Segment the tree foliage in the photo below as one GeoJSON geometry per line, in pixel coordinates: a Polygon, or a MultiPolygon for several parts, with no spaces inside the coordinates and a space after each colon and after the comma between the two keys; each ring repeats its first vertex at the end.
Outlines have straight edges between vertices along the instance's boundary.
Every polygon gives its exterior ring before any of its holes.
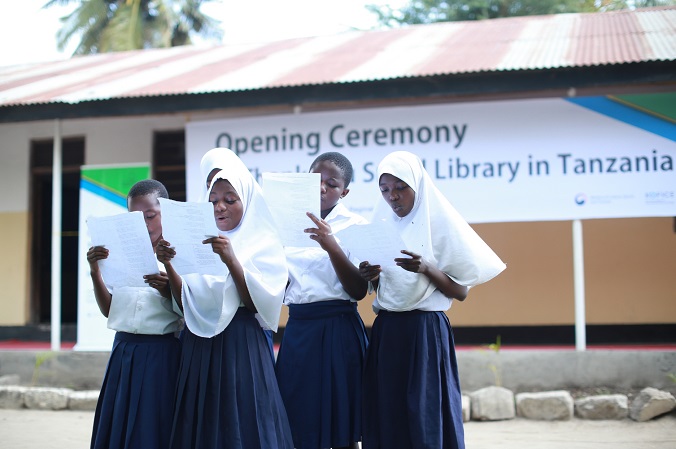
{"type": "Polygon", "coordinates": [[[399,9],[394,9],[387,5],[381,6],[372,4],[365,6],[369,11],[377,15],[379,24],[386,27],[394,27],[404,25],[440,22],[478,20],[520,16],[588,12],[624,9],[631,7],[657,6],[674,4],[675,0],[410,0],[409,4],[399,9]]]}
{"type": "Polygon", "coordinates": [[[663,6],[676,6],[676,0],[599,0],[597,3],[597,7],[599,11],[607,11],[628,9],[635,8],[639,8],[663,6]]]}
{"type": "Polygon", "coordinates": [[[61,18],[62,27],[57,34],[57,46],[62,51],[71,39],[79,37],[80,41],[73,54],[88,54],[150,48],[159,48],[191,44],[191,36],[197,34],[209,39],[221,39],[222,33],[218,21],[200,11],[202,4],[212,0],[50,0],[42,8],[47,8],[57,5],[79,4],[71,14],[61,18]]]}

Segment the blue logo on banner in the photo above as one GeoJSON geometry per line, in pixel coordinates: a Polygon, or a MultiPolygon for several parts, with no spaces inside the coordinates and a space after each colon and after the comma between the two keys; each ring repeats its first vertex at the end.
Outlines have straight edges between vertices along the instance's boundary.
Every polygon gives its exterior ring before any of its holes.
{"type": "Polygon", "coordinates": [[[575,197],[575,203],[580,206],[585,204],[587,201],[587,196],[583,193],[578,193],[575,197]]]}

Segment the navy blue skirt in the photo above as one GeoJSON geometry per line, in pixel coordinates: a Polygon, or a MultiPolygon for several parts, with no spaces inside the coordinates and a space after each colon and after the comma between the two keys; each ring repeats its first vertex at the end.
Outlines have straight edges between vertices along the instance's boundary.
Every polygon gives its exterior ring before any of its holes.
{"type": "Polygon", "coordinates": [[[167,423],[171,422],[180,357],[180,342],[173,334],[159,335],[145,335],[117,332],[104,378],[95,413],[91,445],[91,449],[134,449],[138,448],[163,449],[168,447],[170,433],[167,428],[167,423]]]}
{"type": "Polygon", "coordinates": [[[449,321],[444,312],[394,312],[380,311],[373,325],[364,374],[364,404],[363,449],[464,449],[461,394],[452,331],[449,321]]]}
{"type": "Polygon", "coordinates": [[[184,449],[292,449],[293,445],[287,417],[278,388],[268,342],[263,330],[252,312],[241,306],[231,322],[223,332],[212,338],[197,337],[187,328],[184,337],[173,424],[173,430],[170,447],[184,449]]]}
{"type": "Polygon", "coordinates": [[[363,323],[357,311],[356,304],[342,299],[315,303],[289,306],[289,317],[277,359],[276,370],[281,393],[286,406],[296,449],[315,449],[346,446],[361,440],[361,401],[362,377],[367,339],[363,323]]]}
{"type": "Polygon", "coordinates": [[[273,331],[268,329],[264,329],[264,334],[266,338],[267,344],[268,344],[273,363],[274,365],[275,361],[274,345],[273,336],[273,331]]]}

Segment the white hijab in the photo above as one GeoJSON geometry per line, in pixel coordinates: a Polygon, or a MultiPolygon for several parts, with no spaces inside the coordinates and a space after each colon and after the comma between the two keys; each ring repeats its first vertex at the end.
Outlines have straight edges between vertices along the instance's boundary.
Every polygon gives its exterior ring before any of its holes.
{"type": "Polygon", "coordinates": [[[206,182],[209,175],[213,170],[217,169],[222,170],[232,163],[232,157],[234,154],[230,149],[224,148],[214,148],[205,153],[201,160],[200,165],[202,197],[203,201],[208,201],[209,199],[210,190],[206,186],[206,182]]]}
{"type": "MultiPolygon", "coordinates": [[[[413,208],[407,216],[401,218],[396,215],[384,199],[380,197],[374,209],[373,221],[384,220],[393,224],[400,233],[409,250],[422,256],[426,260],[434,264],[458,284],[471,287],[488,281],[504,270],[506,266],[460,215],[434,184],[419,158],[410,152],[397,151],[387,155],[378,166],[378,181],[383,174],[388,173],[404,181],[415,191],[415,199],[413,208]]],[[[436,288],[426,276],[404,270],[399,266],[383,268],[378,293],[378,302],[382,308],[393,310],[410,310],[433,293],[436,288]]]]}
{"type": "MultiPolygon", "coordinates": [[[[231,240],[236,256],[243,268],[248,289],[258,312],[258,318],[267,329],[277,330],[288,274],[284,251],[271,215],[263,197],[261,189],[245,165],[231,150],[224,148],[217,148],[208,152],[204,157],[201,164],[204,186],[208,175],[214,168],[222,169],[212,179],[211,188],[219,178],[229,181],[240,197],[243,205],[243,215],[239,224],[235,229],[221,233],[231,240]]],[[[224,276],[207,276],[195,274],[183,276],[183,300],[186,323],[191,332],[202,337],[212,337],[221,333],[231,321],[241,303],[236,287],[229,273],[224,276]]],[[[210,192],[206,192],[207,199],[210,192]]]]}

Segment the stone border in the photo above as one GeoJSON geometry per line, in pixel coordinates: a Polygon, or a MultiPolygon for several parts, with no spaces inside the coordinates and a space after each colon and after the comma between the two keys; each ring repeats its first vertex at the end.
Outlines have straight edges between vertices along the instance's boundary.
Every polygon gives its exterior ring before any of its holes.
{"type": "Polygon", "coordinates": [[[511,390],[502,387],[493,386],[483,388],[463,396],[463,421],[493,421],[513,419],[517,416],[528,419],[550,421],[569,420],[574,417],[591,420],[622,420],[628,418],[638,422],[644,422],[666,414],[676,409],[676,399],[671,393],[650,387],[644,388],[630,404],[627,396],[622,394],[600,395],[590,396],[574,400],[571,394],[564,390],[514,394],[511,390]]]}
{"type": "Polygon", "coordinates": [[[76,391],[66,388],[36,387],[12,386],[0,386],[0,408],[9,409],[20,409],[24,408],[42,410],[95,410],[99,395],[99,390],[76,391]]]}
{"type": "MultiPolygon", "coordinates": [[[[640,393],[630,404],[627,396],[622,394],[602,395],[591,396],[574,400],[571,394],[564,390],[515,394],[510,390],[502,387],[490,386],[462,396],[463,421],[492,421],[513,419],[517,416],[528,419],[549,421],[569,420],[574,417],[591,420],[621,420],[629,418],[642,423],[670,412],[676,408],[676,398],[668,392],[649,387],[644,389],[640,393]]],[[[0,408],[9,409],[63,410],[94,411],[100,394],[98,390],[78,391],[66,388],[36,387],[29,387],[14,385],[0,386],[0,408]]]]}

